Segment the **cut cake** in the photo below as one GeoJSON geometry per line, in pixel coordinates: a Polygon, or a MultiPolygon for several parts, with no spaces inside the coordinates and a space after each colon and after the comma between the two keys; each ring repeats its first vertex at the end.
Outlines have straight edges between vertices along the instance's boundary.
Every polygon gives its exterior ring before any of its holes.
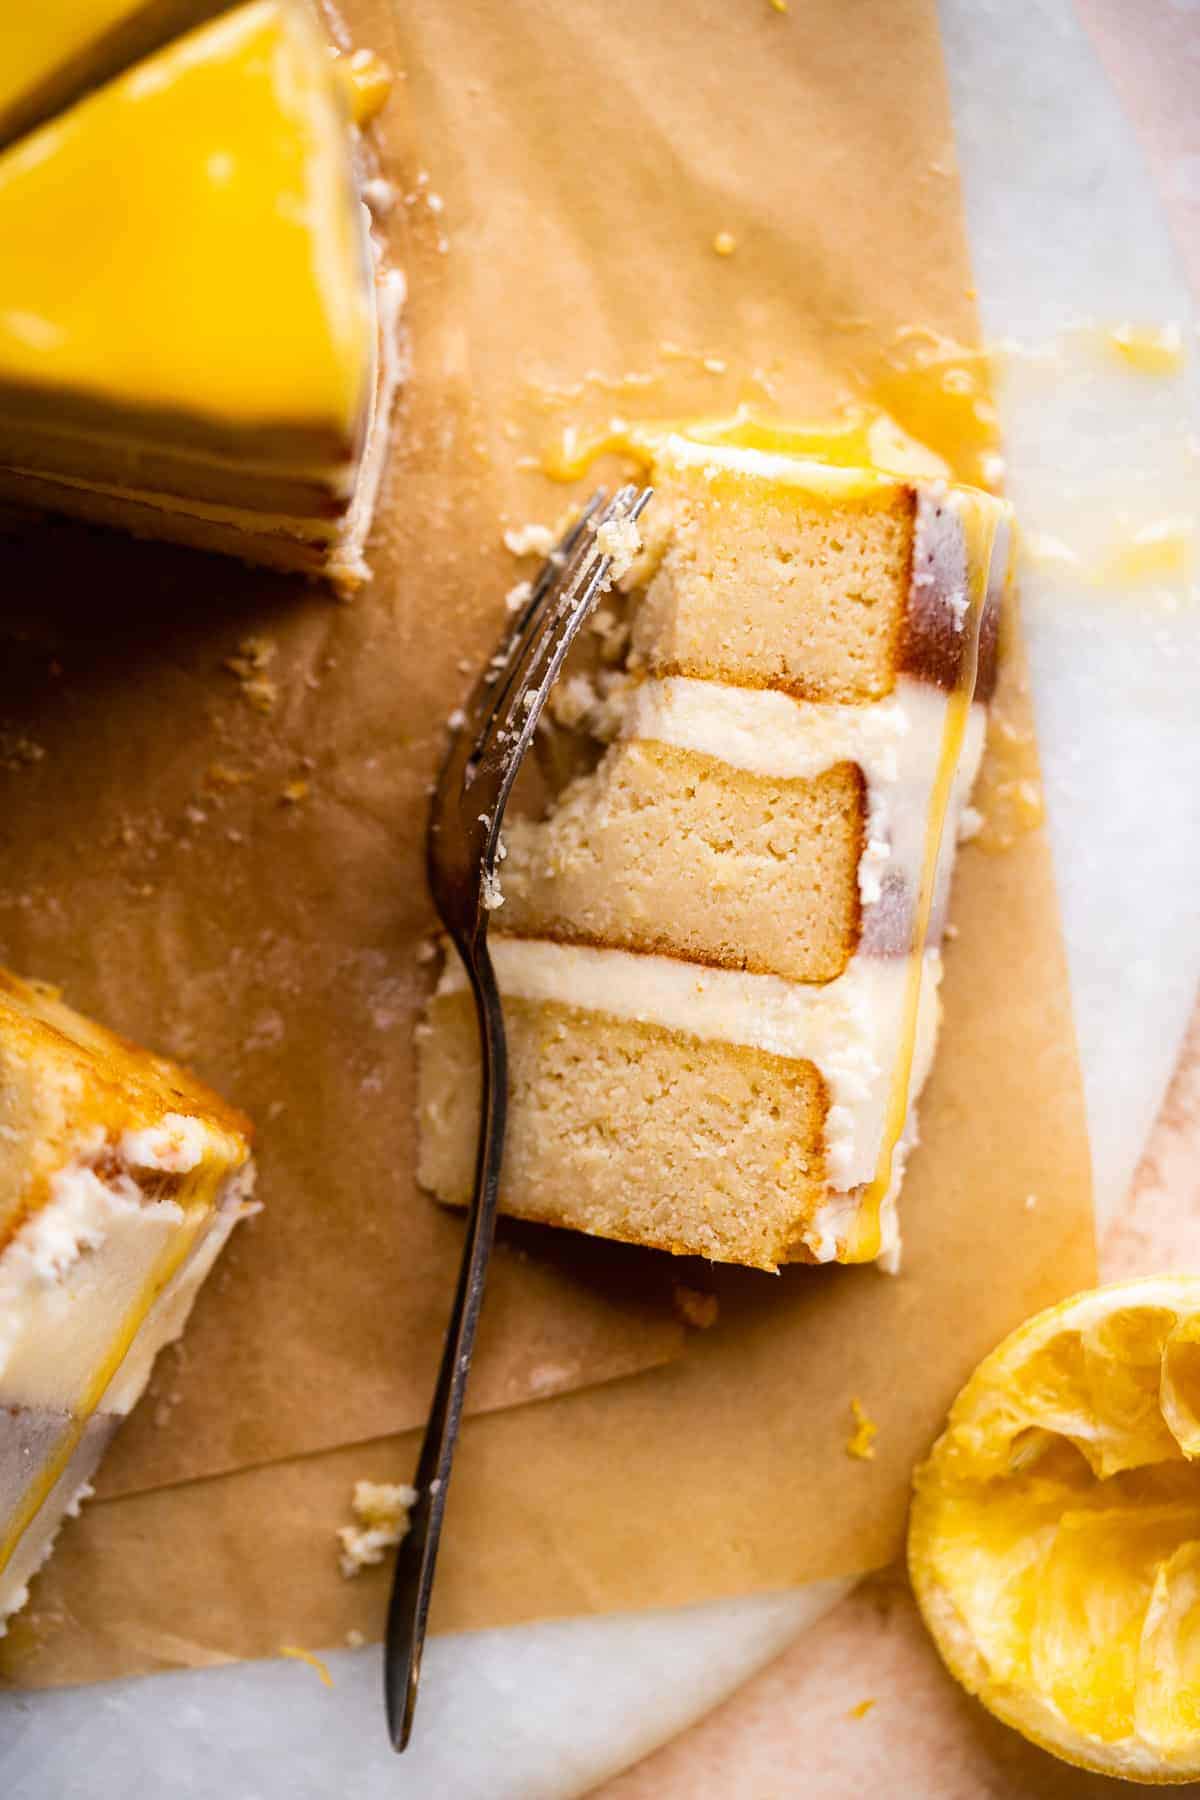
{"type": "MultiPolygon", "coordinates": [[[[976,490],[674,435],[658,446],[647,549],[633,572],[627,674],[609,707],[617,733],[596,767],[569,784],[543,820],[515,819],[507,827],[502,906],[489,933],[510,1039],[510,1108],[500,1205],[511,1214],[669,1250],[772,1269],[789,1260],[894,1261],[898,1243],[895,1203],[937,1032],[941,942],[956,831],[982,752],[1011,532],[1008,506],[976,490]]],[[[448,965],[420,1038],[421,1181],[444,1201],[465,1204],[473,1179],[478,1055],[473,1010],[457,962],[448,965]]]]}

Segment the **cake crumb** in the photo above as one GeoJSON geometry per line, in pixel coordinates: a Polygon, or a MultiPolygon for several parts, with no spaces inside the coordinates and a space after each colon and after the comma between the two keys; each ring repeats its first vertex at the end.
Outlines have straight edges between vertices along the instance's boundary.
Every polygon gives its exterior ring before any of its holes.
{"type": "Polygon", "coordinates": [[[595,533],[596,548],[603,554],[611,558],[612,564],[609,574],[609,582],[619,582],[628,571],[642,548],[641,534],[636,521],[628,517],[620,517],[601,522],[595,533]]]}
{"type": "Polygon", "coordinates": [[[847,1716],[852,1719],[859,1720],[865,1717],[875,1705],[877,1700],[873,1697],[869,1697],[861,1701],[849,1710],[847,1716]]]}
{"type": "Polygon", "coordinates": [[[963,807],[958,824],[957,841],[960,846],[969,843],[978,837],[985,823],[984,816],[979,809],[971,805],[963,807]]]}
{"type": "Polygon", "coordinates": [[[345,1638],[346,1647],[353,1649],[362,1648],[366,1642],[365,1634],[357,1628],[352,1628],[347,1631],[345,1638]]]}
{"type": "Polygon", "coordinates": [[[240,641],[237,654],[225,659],[224,668],[238,678],[244,698],[259,712],[268,713],[272,710],[278,697],[277,683],[265,672],[276,655],[276,647],[272,640],[262,635],[251,635],[240,641]]]}
{"type": "Polygon", "coordinates": [[[505,596],[505,605],[508,613],[516,613],[524,607],[532,595],[532,583],[526,579],[513,585],[507,592],[505,596]]]}
{"type": "Polygon", "coordinates": [[[495,874],[484,868],[482,876],[481,903],[485,911],[491,913],[499,910],[506,902],[498,879],[495,874]]]}
{"type": "Polygon", "coordinates": [[[1035,1209],[1039,1200],[1035,1193],[1026,1194],[1024,1204],[1026,1211],[1031,1211],[1035,1209]]]}
{"type": "Polygon", "coordinates": [[[555,541],[551,529],[546,525],[530,522],[521,527],[506,529],[503,535],[504,545],[514,557],[538,556],[544,559],[549,555],[555,541]]]}
{"type": "Polygon", "coordinates": [[[374,216],[378,218],[386,217],[394,208],[396,197],[395,189],[392,183],[381,177],[376,177],[364,182],[362,191],[364,200],[374,216]]]}
{"type": "Polygon", "coordinates": [[[854,1428],[845,1445],[847,1455],[863,1460],[872,1460],[875,1456],[874,1440],[879,1429],[867,1414],[860,1399],[856,1396],[851,1399],[851,1411],[854,1428]]]}
{"type": "Polygon", "coordinates": [[[294,779],[285,784],[281,791],[280,799],[285,805],[296,805],[308,797],[310,790],[310,785],[308,781],[303,779],[294,779]]]}
{"type": "Polygon", "coordinates": [[[601,670],[594,679],[583,673],[568,676],[553,687],[548,700],[548,709],[555,723],[569,730],[581,731],[600,742],[611,742],[620,734],[626,714],[628,697],[634,685],[633,679],[620,670],[601,670]]]}
{"type": "Polygon", "coordinates": [[[337,1529],[337,1535],[341,1548],[339,1563],[343,1577],[350,1580],[364,1568],[382,1562],[385,1551],[398,1545],[408,1530],[410,1509],[418,1497],[415,1489],[407,1484],[378,1483],[360,1479],[353,1487],[352,1508],[359,1523],[337,1529]]]}
{"type": "Polygon", "coordinates": [[[252,778],[246,773],[219,762],[212,762],[205,771],[204,784],[209,790],[226,790],[233,789],[248,782],[252,778]]]}
{"type": "Polygon", "coordinates": [[[719,256],[728,257],[733,255],[737,247],[737,242],[734,236],[728,231],[721,231],[716,234],[712,242],[713,251],[719,256]]]}
{"type": "Polygon", "coordinates": [[[555,722],[570,730],[583,725],[598,697],[592,681],[585,674],[572,674],[559,681],[551,690],[548,701],[548,709],[555,722]]]}
{"type": "Polygon", "coordinates": [[[33,765],[45,759],[45,748],[32,740],[19,735],[5,734],[0,735],[0,761],[6,769],[15,772],[23,767],[33,765]]]}
{"type": "Polygon", "coordinates": [[[672,1299],[675,1310],[682,1322],[697,1329],[706,1330],[712,1327],[717,1321],[720,1309],[719,1299],[716,1294],[695,1289],[681,1282],[676,1282],[673,1287],[672,1299]]]}
{"type": "Polygon", "coordinates": [[[306,1663],[316,1671],[324,1686],[331,1689],[334,1685],[333,1678],[325,1662],[312,1651],[300,1646],[280,1645],[279,1652],[281,1656],[306,1663]]]}
{"type": "Polygon", "coordinates": [[[789,0],[769,0],[770,7],[775,12],[782,15],[788,14],[790,10],[789,0]]]}

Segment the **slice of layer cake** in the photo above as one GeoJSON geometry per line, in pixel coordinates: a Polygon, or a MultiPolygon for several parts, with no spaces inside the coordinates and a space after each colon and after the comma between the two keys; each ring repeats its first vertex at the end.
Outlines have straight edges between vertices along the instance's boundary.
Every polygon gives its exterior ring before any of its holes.
{"type": "Polygon", "coordinates": [[[0,155],[0,498],[330,578],[349,589],[366,577],[363,548],[379,481],[398,369],[395,335],[403,282],[380,264],[362,198],[347,84],[303,0],[255,0],[192,32],[115,79],[0,155]]]}
{"type": "Polygon", "coordinates": [[[27,130],[143,56],[229,6],[232,0],[38,0],[38,5],[14,4],[0,8],[0,145],[27,130]]]}
{"type": "Polygon", "coordinates": [[[182,1330],[197,1291],[246,1205],[253,1183],[248,1122],[183,1069],[138,1049],[71,1010],[52,991],[0,971],[0,1624],[24,1603],[30,1578],[49,1553],[62,1518],[90,1491],[87,1485],[108,1443],[146,1385],[156,1353],[182,1330]]]}
{"type": "MultiPolygon", "coordinates": [[[[1009,509],[982,492],[674,436],[658,449],[646,552],[632,576],[626,680],[608,704],[618,731],[596,767],[566,786],[544,820],[512,820],[491,941],[510,1033],[510,1118],[501,1203],[510,1213],[671,1250],[771,1269],[784,1261],[895,1259],[895,1201],[936,1036],[941,941],[957,825],[981,756],[1008,556],[1009,509]]],[[[422,1183],[451,1204],[469,1198],[474,1158],[477,1053],[472,1009],[458,964],[448,965],[421,1038],[422,1183]]]]}

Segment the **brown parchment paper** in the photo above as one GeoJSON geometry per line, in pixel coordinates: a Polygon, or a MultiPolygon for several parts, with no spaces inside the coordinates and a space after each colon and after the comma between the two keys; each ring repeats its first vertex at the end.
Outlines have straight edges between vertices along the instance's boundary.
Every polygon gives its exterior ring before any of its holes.
{"type": "MultiPolygon", "coordinates": [[[[131,589],[129,552],[89,538],[65,644],[83,642],[72,680],[45,673],[63,585],[40,577],[46,546],[18,551],[31,633],[3,712],[47,754],[15,770],[3,828],[23,870],[0,917],[6,955],[66,978],[73,997],[188,1055],[244,1102],[286,1100],[262,1125],[269,1210],[202,1305],[178,1366],[208,1398],[207,1479],[187,1481],[183,1393],[168,1432],[135,1418],[117,1475],[125,1495],[93,1502],[70,1531],[2,1650],[4,1674],[32,1686],[330,1643],[380,1626],[387,1571],[342,1582],[332,1541],[355,1478],[408,1475],[418,1433],[384,1439],[366,1415],[422,1403],[448,1290],[444,1259],[425,1263],[419,1303],[404,1272],[456,1228],[398,1191],[389,1213],[367,1200],[410,1139],[409,1027],[424,973],[410,959],[428,918],[411,849],[442,719],[495,631],[516,566],[497,544],[499,522],[553,517],[563,501],[524,460],[564,420],[722,410],[741,397],[810,417],[867,391],[913,332],[970,345],[975,331],[934,10],[925,0],[810,0],[781,15],[764,0],[618,0],[567,9],[547,0],[414,0],[398,23],[405,80],[390,136],[412,292],[413,369],[371,596],[348,609],[221,565],[162,555],[131,589]],[[260,717],[220,667],[250,622],[278,639],[276,712],[260,717]],[[199,721],[220,760],[255,772],[221,799],[216,832],[180,824],[195,797],[199,721]],[[348,1219],[370,1216],[371,1269],[334,1275],[348,1219]],[[300,754],[314,756],[309,800],[274,805],[300,754]],[[270,1307],[299,1309],[291,1338],[260,1332],[270,1307]],[[128,798],[152,781],[156,831],[128,798]],[[330,1171],[345,1152],[359,1179],[343,1188],[330,1171]],[[190,720],[177,735],[158,683],[190,720]],[[720,231],[736,237],[732,257],[712,252],[720,231]]],[[[435,1601],[441,1630],[575,1612],[672,1604],[879,1565],[896,1550],[911,1467],[971,1365],[1016,1320],[1094,1275],[1086,1145],[1047,842],[1035,831],[1002,856],[963,851],[953,899],[943,1038],[902,1205],[905,1271],[715,1272],[721,1319],[672,1363],[540,1402],[477,1414],[465,1427],[435,1601]],[[847,1458],[853,1395],[880,1427],[874,1462],[847,1458]]],[[[650,1338],[644,1298],[614,1316],[623,1282],[699,1272],[537,1239],[498,1262],[487,1319],[495,1406],[526,1397],[564,1350],[562,1335],[530,1343],[522,1283],[533,1278],[568,1324],[593,1305],[595,1367],[617,1375],[621,1355],[661,1362],[674,1345],[650,1338]]],[[[1018,727],[1029,720],[1014,650],[1002,697],[1018,727]]],[[[346,8],[361,36],[382,16],[366,5],[346,8]]]]}
{"type": "MultiPolygon", "coordinates": [[[[416,1192],[411,1087],[412,1029],[429,969],[417,956],[434,923],[422,878],[425,801],[466,655],[476,662],[495,634],[508,569],[484,566],[499,530],[478,486],[455,473],[475,462],[473,422],[433,378],[403,397],[371,588],[348,607],[323,590],[206,558],[63,526],[19,533],[4,544],[0,596],[0,961],[62,984],[70,1001],[145,1044],[181,1055],[258,1124],[263,1213],[237,1233],[180,1346],[156,1373],[154,1389],[103,1468],[102,1492],[125,1492],[413,1426],[424,1417],[458,1260],[462,1224],[416,1192]]],[[[470,1406],[492,1408],[644,1367],[674,1353],[682,1339],[663,1272],[619,1247],[585,1258],[571,1241],[545,1232],[506,1235],[498,1250],[470,1406]]],[[[363,8],[364,38],[398,61],[385,6],[363,8]]],[[[405,208],[396,211],[396,262],[405,265],[405,208]]]]}

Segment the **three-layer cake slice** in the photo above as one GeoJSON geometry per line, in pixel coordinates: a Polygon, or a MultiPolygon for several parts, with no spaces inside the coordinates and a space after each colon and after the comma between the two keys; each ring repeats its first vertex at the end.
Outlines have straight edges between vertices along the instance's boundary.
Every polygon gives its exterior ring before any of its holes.
{"type": "MultiPolygon", "coordinates": [[[[1008,559],[1009,509],[983,492],[676,436],[659,445],[648,549],[633,577],[631,644],[616,736],[595,768],[569,784],[543,820],[511,823],[492,942],[510,1036],[511,1106],[501,1205],[514,1214],[671,1250],[771,1269],[788,1260],[869,1260],[896,1252],[895,1202],[937,1031],[941,941],[956,830],[981,754],[1008,559]]],[[[445,1201],[465,1201],[473,1174],[475,1026],[460,970],[447,966],[421,1045],[422,1181],[445,1201]]]]}

